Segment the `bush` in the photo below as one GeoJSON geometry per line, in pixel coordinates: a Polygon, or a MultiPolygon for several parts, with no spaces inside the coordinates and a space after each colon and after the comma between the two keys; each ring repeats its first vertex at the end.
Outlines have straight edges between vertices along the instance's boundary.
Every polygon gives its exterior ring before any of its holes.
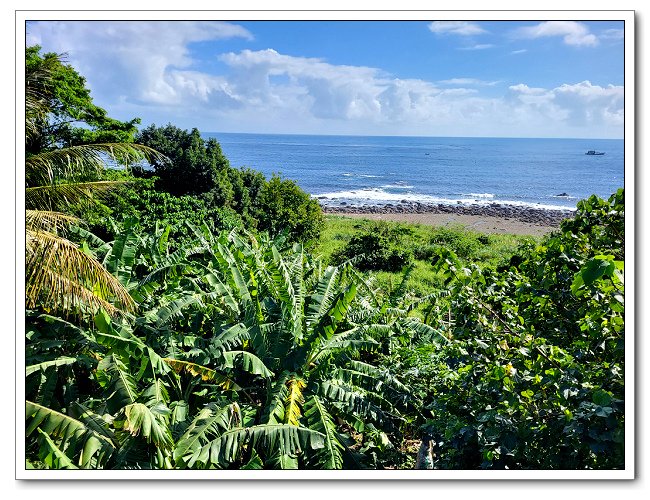
{"type": "Polygon", "coordinates": [[[227,205],[232,201],[233,195],[232,186],[228,178],[230,167],[228,161],[222,153],[219,143],[214,139],[204,140],[201,136],[199,130],[195,128],[190,131],[183,130],[170,124],[164,127],[158,127],[151,125],[140,132],[136,138],[136,142],[154,149],[168,157],[170,161],[166,162],[158,161],[154,162],[152,166],[157,176],[157,187],[176,196],[189,195],[199,195],[210,192],[212,198],[218,200],[219,205],[227,205]]]}
{"type": "Polygon", "coordinates": [[[273,237],[285,231],[290,239],[304,242],[317,239],[322,229],[323,217],[319,204],[293,182],[275,176],[268,182],[263,174],[253,170],[231,168],[215,138],[204,140],[197,129],[187,132],[169,124],[164,127],[149,126],[138,134],[137,142],[153,148],[166,155],[171,162],[157,162],[152,165],[157,177],[155,187],[159,190],[178,197],[188,195],[201,199],[208,210],[228,208],[237,211],[248,228],[266,231],[273,237]]]}
{"type": "Polygon", "coordinates": [[[354,258],[355,266],[364,271],[379,271],[398,272],[413,261],[413,253],[404,243],[399,228],[382,223],[377,223],[359,227],[363,231],[353,236],[343,249],[333,255],[333,260],[338,263],[354,258]]]}
{"type": "Polygon", "coordinates": [[[624,398],[624,331],[623,238],[624,216],[623,191],[619,190],[607,201],[594,197],[579,203],[575,218],[562,223],[561,230],[544,239],[540,245],[526,247],[512,266],[499,271],[481,270],[475,266],[463,269],[453,252],[443,251],[435,267],[446,276],[450,310],[435,321],[439,325],[447,318],[450,342],[439,349],[422,350],[422,358],[412,357],[420,351],[412,348],[389,361],[393,368],[418,371],[411,381],[426,400],[425,410],[430,415],[424,428],[435,445],[434,468],[450,469],[492,468],[501,469],[618,469],[624,467],[624,398]]]}
{"type": "Polygon", "coordinates": [[[452,229],[439,227],[434,230],[430,240],[430,245],[435,248],[444,247],[454,252],[460,259],[465,259],[475,254],[482,244],[479,240],[480,234],[458,229],[452,229]]]}
{"type": "Polygon", "coordinates": [[[172,226],[170,240],[177,246],[191,241],[194,237],[186,222],[199,226],[204,222],[214,231],[243,227],[242,218],[229,207],[211,207],[201,198],[189,195],[177,196],[155,189],[157,179],[154,177],[149,179],[139,178],[130,180],[130,184],[122,189],[105,204],[97,204],[93,207],[80,209],[79,214],[85,221],[90,231],[105,240],[112,240],[115,236],[115,229],[119,232],[122,224],[127,220],[134,218],[138,220],[136,229],[143,232],[153,232],[156,224],[166,222],[172,226]],[[116,223],[117,227],[112,226],[116,223]]]}
{"type": "Polygon", "coordinates": [[[253,203],[255,216],[258,221],[258,230],[267,232],[273,237],[286,232],[290,239],[303,242],[313,241],[319,238],[324,222],[322,211],[319,204],[306,193],[300,189],[294,181],[282,179],[275,175],[260,188],[258,197],[253,203]]]}

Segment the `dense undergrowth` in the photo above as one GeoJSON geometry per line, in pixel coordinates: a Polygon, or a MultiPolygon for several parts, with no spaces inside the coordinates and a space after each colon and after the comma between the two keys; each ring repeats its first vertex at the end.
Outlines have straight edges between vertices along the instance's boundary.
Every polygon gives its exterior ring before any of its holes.
{"type": "Polygon", "coordinates": [[[213,235],[207,227],[188,226],[195,234],[195,244],[169,252],[169,226],[161,226],[151,234],[137,234],[132,227],[108,243],[77,229],[86,247],[116,275],[139,304],[137,314],[111,318],[99,311],[90,322],[70,322],[37,310],[27,311],[28,459],[33,466],[142,468],[231,467],[397,468],[414,466],[413,441],[425,441],[430,468],[620,468],[624,466],[623,191],[606,201],[594,197],[581,203],[575,219],[565,221],[560,232],[520,247],[509,263],[497,267],[461,261],[447,246],[437,249],[432,267],[446,283],[417,299],[407,286],[408,273],[393,290],[383,290],[351,263],[327,267],[299,246],[282,240],[273,241],[237,231],[213,235]]]}
{"type": "Polygon", "coordinates": [[[117,122],[93,105],[81,76],[55,58],[28,49],[26,267],[26,467],[42,469],[369,469],[427,468],[454,469],[619,469],[625,467],[624,190],[605,201],[595,196],[580,202],[574,218],[564,221],[559,230],[541,239],[473,233],[462,229],[357,222],[331,217],[324,223],[318,204],[292,182],[230,167],[216,141],[204,141],[197,131],[151,127],[139,134],[144,145],[134,145],[137,121],[117,122]],[[144,159],[153,170],[108,171],[103,167],[106,154],[119,164],[144,159]],[[100,138],[121,141],[102,145],[100,138]],[[77,119],[87,127],[70,126],[77,119]]]}

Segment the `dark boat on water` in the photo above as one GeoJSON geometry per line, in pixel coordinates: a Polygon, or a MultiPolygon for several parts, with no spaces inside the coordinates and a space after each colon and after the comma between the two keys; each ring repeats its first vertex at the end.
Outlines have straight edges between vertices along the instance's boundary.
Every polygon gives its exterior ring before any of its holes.
{"type": "Polygon", "coordinates": [[[598,152],[594,150],[590,150],[585,153],[587,155],[605,155],[605,153],[603,152],[598,152]]]}

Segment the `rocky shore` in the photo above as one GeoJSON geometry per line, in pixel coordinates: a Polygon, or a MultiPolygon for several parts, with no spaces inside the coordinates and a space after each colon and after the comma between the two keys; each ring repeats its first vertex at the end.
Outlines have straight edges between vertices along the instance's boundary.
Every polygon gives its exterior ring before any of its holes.
{"type": "Polygon", "coordinates": [[[530,207],[521,207],[496,203],[480,205],[476,204],[472,205],[462,204],[453,205],[445,204],[429,204],[413,202],[404,200],[394,204],[353,206],[343,202],[338,205],[321,204],[324,213],[335,214],[449,214],[498,218],[508,220],[514,220],[530,224],[547,227],[558,227],[562,220],[573,216],[573,211],[560,209],[556,210],[542,209],[530,207]]]}

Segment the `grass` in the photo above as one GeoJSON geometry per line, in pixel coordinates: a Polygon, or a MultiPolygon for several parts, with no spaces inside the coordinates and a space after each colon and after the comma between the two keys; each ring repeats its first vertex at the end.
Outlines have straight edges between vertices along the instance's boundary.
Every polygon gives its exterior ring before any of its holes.
{"type": "MultiPolygon", "coordinates": [[[[334,264],[336,252],[342,250],[355,234],[366,231],[387,231],[396,238],[395,244],[411,251],[414,257],[414,267],[408,283],[409,289],[418,296],[426,295],[436,288],[440,288],[442,281],[432,269],[431,262],[438,247],[445,247],[455,252],[465,264],[475,263],[481,267],[495,267],[508,261],[520,245],[526,242],[538,242],[540,237],[505,234],[486,234],[467,229],[463,226],[432,226],[410,223],[365,220],[331,215],[326,215],[325,226],[315,252],[323,258],[324,262],[334,264]]],[[[372,272],[378,284],[389,290],[401,283],[401,274],[381,271],[372,272]]]]}

